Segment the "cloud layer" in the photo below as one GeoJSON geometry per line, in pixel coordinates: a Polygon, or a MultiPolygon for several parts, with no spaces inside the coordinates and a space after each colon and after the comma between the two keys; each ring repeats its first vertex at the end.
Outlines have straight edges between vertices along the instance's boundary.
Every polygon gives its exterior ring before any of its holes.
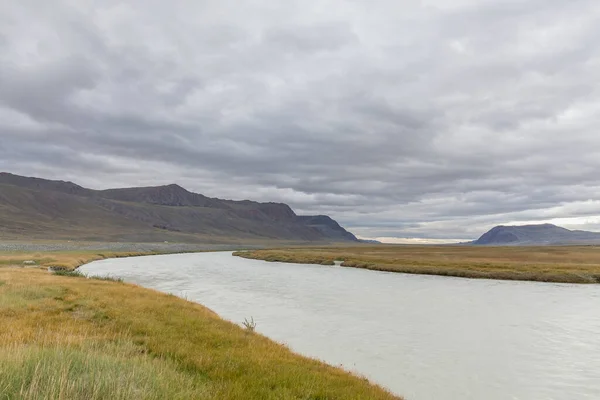
{"type": "Polygon", "coordinates": [[[366,237],[473,238],[497,223],[562,219],[563,225],[600,229],[600,116],[600,3],[594,0],[540,0],[322,1],[140,1],[24,1],[0,3],[0,170],[51,178],[68,179],[96,188],[176,183],[210,196],[289,202],[299,213],[327,213],[358,234],[366,237]]]}

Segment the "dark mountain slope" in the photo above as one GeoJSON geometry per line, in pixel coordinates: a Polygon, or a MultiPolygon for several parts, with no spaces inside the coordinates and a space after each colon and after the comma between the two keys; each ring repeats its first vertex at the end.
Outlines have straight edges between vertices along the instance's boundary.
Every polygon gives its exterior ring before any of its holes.
{"type": "Polygon", "coordinates": [[[190,192],[177,185],[137,188],[115,189],[99,191],[87,189],[70,182],[29,178],[3,173],[0,176],[0,234],[5,237],[21,236],[57,238],[72,237],[83,239],[156,240],[170,240],[191,241],[213,239],[316,241],[356,241],[355,237],[327,216],[309,217],[298,217],[288,205],[279,203],[260,203],[247,200],[243,201],[221,200],[190,192]]]}
{"type": "Polygon", "coordinates": [[[0,185],[0,231],[5,235],[13,234],[18,236],[45,237],[50,239],[59,238],[64,236],[77,237],[78,233],[88,232],[90,237],[97,233],[101,235],[105,232],[119,232],[123,234],[148,231],[148,226],[135,221],[122,218],[101,207],[90,202],[88,198],[52,191],[31,190],[9,185],[0,185]]]}
{"type": "Polygon", "coordinates": [[[334,220],[328,216],[324,215],[320,215],[318,216],[302,216],[298,217],[304,224],[313,228],[317,229],[327,237],[335,238],[341,241],[358,241],[358,239],[351,233],[347,231],[343,228],[334,220]]]}
{"type": "Polygon", "coordinates": [[[190,192],[178,185],[172,183],[172,185],[153,187],[114,189],[100,191],[96,191],[95,195],[103,198],[115,200],[170,206],[186,206],[203,207],[226,208],[219,199],[212,199],[202,195],[190,192]]]}
{"type": "Polygon", "coordinates": [[[581,231],[573,231],[551,224],[542,224],[538,225],[510,226],[497,226],[487,232],[472,244],[481,245],[538,245],[561,244],[591,244],[600,243],[600,233],[581,231]]]}
{"type": "Polygon", "coordinates": [[[61,192],[68,194],[73,194],[87,196],[91,195],[94,191],[87,189],[68,181],[59,181],[49,180],[32,177],[25,177],[3,172],[0,172],[0,184],[16,186],[29,189],[45,191],[45,190],[61,192]]]}

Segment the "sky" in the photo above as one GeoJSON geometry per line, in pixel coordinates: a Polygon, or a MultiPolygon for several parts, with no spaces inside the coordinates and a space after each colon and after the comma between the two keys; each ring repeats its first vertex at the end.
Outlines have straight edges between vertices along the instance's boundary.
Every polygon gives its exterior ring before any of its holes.
{"type": "Polygon", "coordinates": [[[0,2],[0,171],[70,181],[92,188],[147,186],[175,183],[211,197],[286,202],[300,214],[328,214],[360,237],[423,242],[474,239],[495,225],[553,222],[569,228],[600,230],[600,3],[596,0],[284,0],[186,0],[162,1],[22,0],[0,2]]]}

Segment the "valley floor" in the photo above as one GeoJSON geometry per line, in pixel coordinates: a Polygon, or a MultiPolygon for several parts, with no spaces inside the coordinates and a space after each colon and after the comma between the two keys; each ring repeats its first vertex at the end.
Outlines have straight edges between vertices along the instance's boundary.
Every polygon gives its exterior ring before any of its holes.
{"type": "MultiPolygon", "coordinates": [[[[150,253],[154,254],[207,251],[226,250],[232,250],[242,248],[264,248],[264,245],[256,244],[217,244],[209,243],[203,244],[199,243],[155,242],[96,242],[58,240],[54,241],[42,240],[35,241],[11,240],[0,241],[0,256],[5,258],[9,256],[18,256],[27,254],[34,255],[38,253],[42,254],[46,256],[50,253],[63,254],[69,254],[80,253],[84,255],[114,253],[150,253]]],[[[285,246],[284,242],[279,246],[285,246]]],[[[287,247],[291,246],[288,242],[287,247]]]]}
{"type": "Polygon", "coordinates": [[[91,260],[109,257],[133,255],[138,253],[100,253],[89,251],[53,253],[0,252],[0,393],[2,398],[41,399],[340,399],[393,399],[393,395],[361,378],[334,367],[294,354],[286,348],[262,336],[225,321],[203,306],[172,296],[125,283],[51,274],[39,265],[61,264],[64,268],[71,268],[91,260]],[[36,260],[37,266],[30,268],[14,268],[23,262],[36,260]]]}
{"type": "Polygon", "coordinates": [[[451,246],[362,245],[358,246],[325,247],[311,248],[295,248],[238,252],[234,254],[246,258],[285,262],[333,265],[335,260],[343,260],[343,266],[383,271],[475,278],[575,283],[600,283],[600,246],[549,246],[525,247],[451,246]]]}

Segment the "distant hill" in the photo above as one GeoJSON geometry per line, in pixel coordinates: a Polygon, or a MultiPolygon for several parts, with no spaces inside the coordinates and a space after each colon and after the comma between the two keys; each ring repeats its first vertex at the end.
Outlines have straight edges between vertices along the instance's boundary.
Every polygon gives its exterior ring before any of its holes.
{"type": "Polygon", "coordinates": [[[297,216],[288,205],[281,203],[261,203],[248,200],[238,201],[217,199],[191,192],[175,184],[163,186],[102,190],[87,189],[71,182],[57,181],[26,177],[0,172],[0,238],[20,238],[140,241],[207,241],[211,242],[269,240],[306,241],[357,241],[356,237],[328,216],[297,216]]]}
{"type": "Polygon", "coordinates": [[[343,228],[334,220],[328,216],[324,215],[320,215],[316,216],[301,216],[297,218],[305,225],[317,229],[325,234],[329,237],[334,237],[339,238],[344,240],[355,241],[359,241],[354,235],[347,231],[343,228]]]}
{"type": "Polygon", "coordinates": [[[540,245],[563,244],[600,244],[600,233],[576,230],[570,230],[551,224],[541,224],[537,225],[511,226],[497,226],[484,234],[477,240],[472,243],[476,245],[540,245]]]}

